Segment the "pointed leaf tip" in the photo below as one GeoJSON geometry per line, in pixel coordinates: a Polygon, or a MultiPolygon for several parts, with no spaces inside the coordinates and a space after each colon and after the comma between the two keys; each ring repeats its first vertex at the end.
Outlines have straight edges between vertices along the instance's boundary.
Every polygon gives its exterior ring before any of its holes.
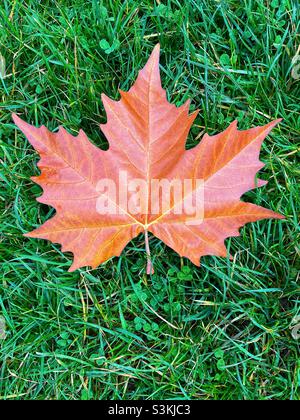
{"type": "Polygon", "coordinates": [[[279,118],[277,119],[272,121],[268,124],[266,125],[272,128],[274,127],[282,121],[283,121],[283,118],[279,118]]]}
{"type": "Polygon", "coordinates": [[[12,118],[15,124],[18,125],[18,123],[20,123],[22,121],[20,117],[15,113],[12,113],[12,118]]]}
{"type": "Polygon", "coordinates": [[[36,129],[36,127],[32,126],[25,121],[16,114],[14,112],[12,115],[12,118],[15,124],[26,136],[27,138],[28,131],[27,133],[26,129],[28,130],[32,129],[36,129]]]}
{"type": "Polygon", "coordinates": [[[154,52],[157,54],[161,53],[160,52],[160,43],[157,43],[154,48],[153,51],[154,52]]]}
{"type": "Polygon", "coordinates": [[[154,67],[157,66],[157,67],[159,66],[160,52],[160,44],[157,44],[154,48],[147,62],[146,66],[150,64],[154,66],[154,67]]]}

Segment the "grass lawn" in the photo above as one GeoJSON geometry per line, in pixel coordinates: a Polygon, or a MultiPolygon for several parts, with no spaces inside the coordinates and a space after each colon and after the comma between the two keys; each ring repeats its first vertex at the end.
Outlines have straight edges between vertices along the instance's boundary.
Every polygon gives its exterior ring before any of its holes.
{"type": "Polygon", "coordinates": [[[299,50],[300,15],[298,1],[228,0],[156,0],[82,0],[40,1],[2,0],[0,8],[0,315],[6,326],[6,339],[0,338],[0,399],[257,399],[299,399],[300,366],[298,341],[291,328],[299,312],[299,193],[300,75],[292,61],[299,50]],[[243,129],[265,124],[276,118],[284,118],[263,143],[261,158],[266,164],[260,176],[269,181],[268,185],[246,194],[244,199],[284,214],[287,220],[267,220],[246,225],[241,231],[241,236],[225,241],[234,260],[205,256],[199,269],[152,237],[150,241],[156,272],[151,278],[145,275],[146,257],[142,235],[130,243],[119,258],[114,258],[95,270],[83,269],[68,274],[72,256],[50,242],[22,237],[24,233],[34,229],[54,214],[53,208],[35,202],[42,191],[29,177],[38,174],[36,153],[12,122],[11,113],[15,112],[32,124],[44,124],[54,131],[60,124],[75,134],[81,127],[98,147],[106,147],[107,143],[97,125],[107,120],[100,97],[101,92],[118,99],[118,88],[128,90],[157,42],[161,44],[161,69],[163,85],[171,102],[178,105],[191,97],[193,109],[201,108],[188,139],[189,147],[197,144],[205,131],[211,134],[224,130],[235,118],[243,129]]]}

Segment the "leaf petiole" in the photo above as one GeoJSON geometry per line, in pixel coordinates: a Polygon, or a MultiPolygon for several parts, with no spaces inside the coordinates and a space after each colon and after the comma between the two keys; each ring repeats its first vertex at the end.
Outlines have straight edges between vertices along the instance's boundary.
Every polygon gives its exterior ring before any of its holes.
{"type": "Polygon", "coordinates": [[[149,241],[148,230],[145,229],[145,248],[147,256],[147,266],[146,271],[147,275],[154,274],[154,271],[151,259],[151,254],[150,250],[149,241]]]}

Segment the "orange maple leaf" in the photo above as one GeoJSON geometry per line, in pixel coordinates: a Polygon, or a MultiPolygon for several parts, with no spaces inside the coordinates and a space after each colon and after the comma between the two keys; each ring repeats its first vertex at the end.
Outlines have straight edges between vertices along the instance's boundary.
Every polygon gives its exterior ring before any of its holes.
{"type": "MultiPolygon", "coordinates": [[[[236,120],[223,132],[214,136],[205,135],[200,144],[191,150],[185,150],[186,139],[197,112],[189,115],[189,101],[179,107],[169,103],[161,86],[159,67],[159,45],[156,45],[146,65],[140,72],[134,86],[127,92],[120,91],[121,100],[115,102],[103,94],[102,98],[107,115],[107,123],[100,127],[110,143],[109,150],[104,151],[94,146],[81,130],[76,138],[60,127],[57,133],[50,132],[44,126],[36,128],[26,123],[14,114],[12,118],[41,156],[38,166],[42,174],[31,179],[43,188],[43,195],[36,200],[56,208],[55,216],[26,236],[45,239],[62,244],[62,251],[71,251],[75,258],[69,272],[84,266],[96,267],[113,256],[118,256],[129,242],[141,233],[145,233],[147,254],[149,254],[148,231],[156,236],[180,255],[189,258],[195,265],[200,265],[200,257],[204,255],[215,255],[224,257],[228,254],[223,242],[227,237],[239,235],[238,229],[246,223],[266,218],[284,218],[276,212],[239,200],[246,191],[266,183],[255,179],[256,174],[264,165],[258,160],[262,141],[280,120],[244,131],[238,131],[236,120]],[[127,191],[127,203],[131,200],[131,207],[126,206],[118,194],[113,194],[114,189],[99,190],[99,181],[109,178],[120,192],[123,180],[120,176],[120,170],[131,180],[144,180],[146,198],[143,205],[134,197],[136,191],[127,191]],[[171,182],[175,180],[192,180],[192,187],[187,191],[183,189],[178,196],[172,188],[168,199],[160,186],[154,204],[161,200],[158,211],[153,212],[152,180],[171,182]],[[202,211],[192,215],[185,207],[188,201],[196,203],[200,191],[202,211]],[[110,213],[100,213],[97,205],[100,195],[110,207],[110,213]]],[[[147,272],[151,272],[151,264],[149,260],[147,272]]]]}

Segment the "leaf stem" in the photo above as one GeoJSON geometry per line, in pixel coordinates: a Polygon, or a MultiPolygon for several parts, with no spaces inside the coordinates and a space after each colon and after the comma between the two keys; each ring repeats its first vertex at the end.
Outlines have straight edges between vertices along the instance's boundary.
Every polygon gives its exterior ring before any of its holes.
{"type": "Polygon", "coordinates": [[[147,256],[147,270],[146,268],[147,275],[154,274],[154,271],[151,259],[151,254],[150,250],[149,241],[148,230],[145,229],[145,248],[147,256]]]}

